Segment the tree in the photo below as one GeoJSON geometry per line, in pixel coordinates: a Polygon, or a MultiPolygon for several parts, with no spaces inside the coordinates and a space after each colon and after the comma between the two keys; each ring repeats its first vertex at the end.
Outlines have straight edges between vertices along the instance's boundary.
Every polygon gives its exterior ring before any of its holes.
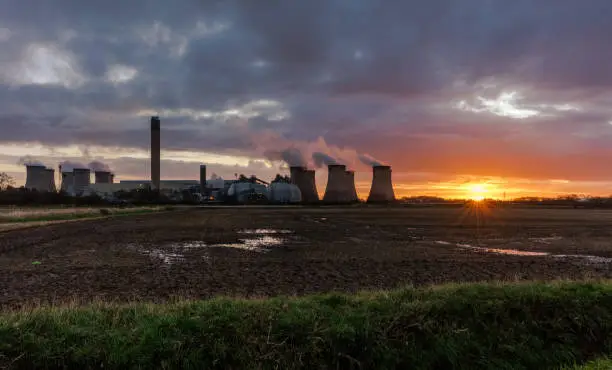
{"type": "Polygon", "coordinates": [[[0,190],[6,190],[8,187],[13,186],[14,186],[14,181],[13,177],[4,172],[0,172],[0,190]]]}

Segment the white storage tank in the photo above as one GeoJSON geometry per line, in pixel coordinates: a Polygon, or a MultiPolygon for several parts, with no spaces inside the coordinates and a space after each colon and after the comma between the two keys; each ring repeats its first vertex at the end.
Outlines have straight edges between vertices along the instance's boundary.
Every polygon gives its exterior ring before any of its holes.
{"type": "Polygon", "coordinates": [[[230,186],[227,194],[230,199],[231,200],[238,203],[245,203],[250,201],[256,198],[263,198],[268,199],[268,190],[266,186],[262,184],[247,182],[236,182],[230,186]]]}
{"type": "Polygon", "coordinates": [[[301,192],[297,185],[289,183],[279,182],[274,182],[270,185],[269,194],[269,200],[274,203],[290,204],[291,203],[299,203],[302,201],[302,197],[301,192]]]}

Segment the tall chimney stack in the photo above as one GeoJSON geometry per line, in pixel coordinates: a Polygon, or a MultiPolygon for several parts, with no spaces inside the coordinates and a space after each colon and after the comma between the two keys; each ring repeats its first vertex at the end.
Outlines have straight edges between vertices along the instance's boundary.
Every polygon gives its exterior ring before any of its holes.
{"type": "Polygon", "coordinates": [[[206,190],[206,174],[207,176],[206,169],[207,171],[206,165],[200,165],[200,188],[201,194],[204,194],[206,190]]]}
{"type": "Polygon", "coordinates": [[[380,203],[391,202],[395,200],[394,190],[393,189],[391,175],[391,166],[373,166],[373,177],[372,184],[370,192],[368,199],[368,203],[380,203]]]}
{"type": "Polygon", "coordinates": [[[159,190],[160,186],[160,164],[161,160],[160,147],[160,118],[157,116],[153,116],[151,119],[151,184],[153,189],[159,190]]]}

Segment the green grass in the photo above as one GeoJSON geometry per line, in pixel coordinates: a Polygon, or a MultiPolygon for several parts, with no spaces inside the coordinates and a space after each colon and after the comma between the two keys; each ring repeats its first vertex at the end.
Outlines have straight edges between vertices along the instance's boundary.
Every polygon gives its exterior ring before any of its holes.
{"type": "Polygon", "coordinates": [[[339,294],[260,300],[217,299],[206,301],[185,301],[160,305],[146,304],[117,305],[101,303],[84,307],[45,307],[0,315],[0,364],[16,369],[89,368],[120,369],[207,369],[211,368],[254,369],[352,369],[558,369],[604,357],[612,352],[612,284],[605,282],[563,282],[551,284],[537,283],[455,285],[424,289],[404,289],[385,293],[339,294]]]}
{"type": "Polygon", "coordinates": [[[562,368],[562,370],[608,370],[612,369],[612,360],[606,358],[602,358],[587,363],[583,365],[567,366],[562,368]]]}
{"type": "Polygon", "coordinates": [[[0,216],[0,223],[17,223],[32,222],[53,221],[74,220],[98,217],[106,217],[130,215],[134,215],[145,214],[164,211],[164,208],[123,209],[99,208],[99,209],[85,212],[63,213],[53,213],[38,215],[35,214],[23,217],[4,216],[0,216]],[[110,213],[102,213],[101,209],[106,209],[110,211],[110,213]]]}

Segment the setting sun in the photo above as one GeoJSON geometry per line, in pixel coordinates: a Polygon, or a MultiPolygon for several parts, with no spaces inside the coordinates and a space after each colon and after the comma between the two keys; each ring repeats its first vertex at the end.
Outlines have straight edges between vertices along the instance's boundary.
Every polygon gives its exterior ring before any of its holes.
{"type": "Polygon", "coordinates": [[[467,187],[468,197],[470,199],[476,201],[481,201],[485,199],[485,196],[488,191],[487,186],[486,184],[472,184],[467,187]]]}

